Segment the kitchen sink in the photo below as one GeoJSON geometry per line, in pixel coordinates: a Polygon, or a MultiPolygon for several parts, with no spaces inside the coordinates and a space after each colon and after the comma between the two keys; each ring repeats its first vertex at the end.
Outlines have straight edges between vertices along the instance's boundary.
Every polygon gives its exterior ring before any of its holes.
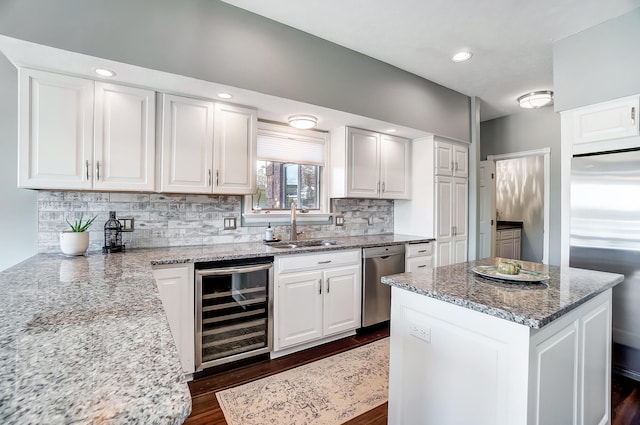
{"type": "Polygon", "coordinates": [[[339,242],[331,240],[302,240],[298,241],[285,241],[274,243],[267,244],[273,248],[284,249],[291,249],[309,247],[323,247],[334,246],[339,244],[339,242]]]}

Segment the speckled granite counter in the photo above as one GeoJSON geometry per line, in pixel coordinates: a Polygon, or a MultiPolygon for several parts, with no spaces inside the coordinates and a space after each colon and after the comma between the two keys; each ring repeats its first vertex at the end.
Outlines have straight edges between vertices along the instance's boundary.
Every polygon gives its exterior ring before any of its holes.
{"type": "Polygon", "coordinates": [[[500,259],[490,258],[481,260],[424,270],[419,272],[400,274],[381,278],[383,283],[401,288],[430,297],[534,328],[541,328],[602,292],[623,281],[623,275],[564,267],[551,266],[521,261],[523,268],[550,275],[550,280],[542,283],[524,284],[505,283],[478,276],[470,270],[476,265],[496,265],[500,259]]]}
{"type": "Polygon", "coordinates": [[[151,265],[292,254],[324,250],[332,250],[410,242],[424,242],[430,239],[399,235],[377,235],[334,239],[341,243],[331,247],[313,247],[281,250],[259,243],[229,244],[211,246],[137,250],[119,254],[104,255],[96,253],[81,257],[66,258],[61,255],[37,255],[5,271],[0,274],[0,423],[7,424],[180,424],[191,412],[191,399],[151,271],[151,265]]]}

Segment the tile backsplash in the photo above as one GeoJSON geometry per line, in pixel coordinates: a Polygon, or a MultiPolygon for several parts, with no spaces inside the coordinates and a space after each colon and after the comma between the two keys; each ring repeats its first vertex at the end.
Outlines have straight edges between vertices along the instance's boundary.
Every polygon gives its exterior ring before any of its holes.
{"type": "MultiPolygon", "coordinates": [[[[86,219],[98,215],[90,230],[90,251],[99,251],[104,244],[103,225],[108,219],[109,211],[116,211],[118,218],[132,217],[135,221],[135,231],[123,234],[123,241],[128,248],[140,248],[197,245],[209,245],[224,243],[261,241],[267,226],[241,227],[242,196],[183,195],[128,193],[42,191],[38,192],[38,252],[59,252],[59,232],[70,229],[65,220],[75,221],[82,213],[86,219]],[[224,217],[237,217],[237,227],[233,230],[224,230],[224,217]]],[[[393,233],[393,200],[347,199],[332,199],[331,204],[331,213],[345,216],[344,226],[298,224],[298,231],[304,231],[304,239],[389,233],[393,233]]],[[[289,226],[274,226],[274,236],[289,239],[289,226]]]]}

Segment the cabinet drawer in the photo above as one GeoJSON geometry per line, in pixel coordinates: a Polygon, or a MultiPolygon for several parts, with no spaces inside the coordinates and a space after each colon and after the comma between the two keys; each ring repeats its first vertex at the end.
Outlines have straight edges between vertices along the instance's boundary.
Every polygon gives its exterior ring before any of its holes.
{"type": "Polygon", "coordinates": [[[433,267],[433,256],[422,256],[420,257],[407,258],[405,268],[405,272],[415,272],[429,268],[433,267]]]}
{"type": "Polygon", "coordinates": [[[513,237],[516,238],[520,238],[521,236],[521,229],[514,229],[513,237]]]}
{"type": "Polygon", "coordinates": [[[498,232],[497,233],[497,239],[503,240],[506,239],[513,239],[514,235],[514,230],[512,229],[508,229],[506,230],[502,230],[498,232]]]}
{"type": "Polygon", "coordinates": [[[433,251],[433,244],[426,242],[427,243],[410,244],[406,244],[405,250],[407,258],[419,256],[425,256],[432,255],[433,251]]]}
{"type": "Polygon", "coordinates": [[[337,251],[325,252],[314,254],[307,254],[281,257],[276,260],[277,273],[284,273],[296,271],[338,266],[355,264],[360,265],[360,250],[347,250],[345,251],[337,251]]]}

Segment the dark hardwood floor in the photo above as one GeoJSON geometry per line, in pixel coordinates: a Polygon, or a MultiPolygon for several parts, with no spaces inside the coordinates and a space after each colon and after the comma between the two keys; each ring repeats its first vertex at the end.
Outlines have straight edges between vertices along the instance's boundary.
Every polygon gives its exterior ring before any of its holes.
{"type": "MultiPolygon", "coordinates": [[[[215,395],[217,391],[243,384],[253,380],[268,376],[342,352],[385,337],[389,335],[389,328],[381,328],[287,356],[272,360],[266,359],[230,370],[217,372],[209,376],[197,379],[189,384],[192,397],[192,413],[186,421],[185,425],[227,425],[215,395]]],[[[640,383],[620,375],[614,374],[612,378],[612,393],[611,397],[612,411],[612,425],[640,425],[640,383]]],[[[387,425],[387,403],[369,411],[346,423],[349,425],[387,425]]]]}

